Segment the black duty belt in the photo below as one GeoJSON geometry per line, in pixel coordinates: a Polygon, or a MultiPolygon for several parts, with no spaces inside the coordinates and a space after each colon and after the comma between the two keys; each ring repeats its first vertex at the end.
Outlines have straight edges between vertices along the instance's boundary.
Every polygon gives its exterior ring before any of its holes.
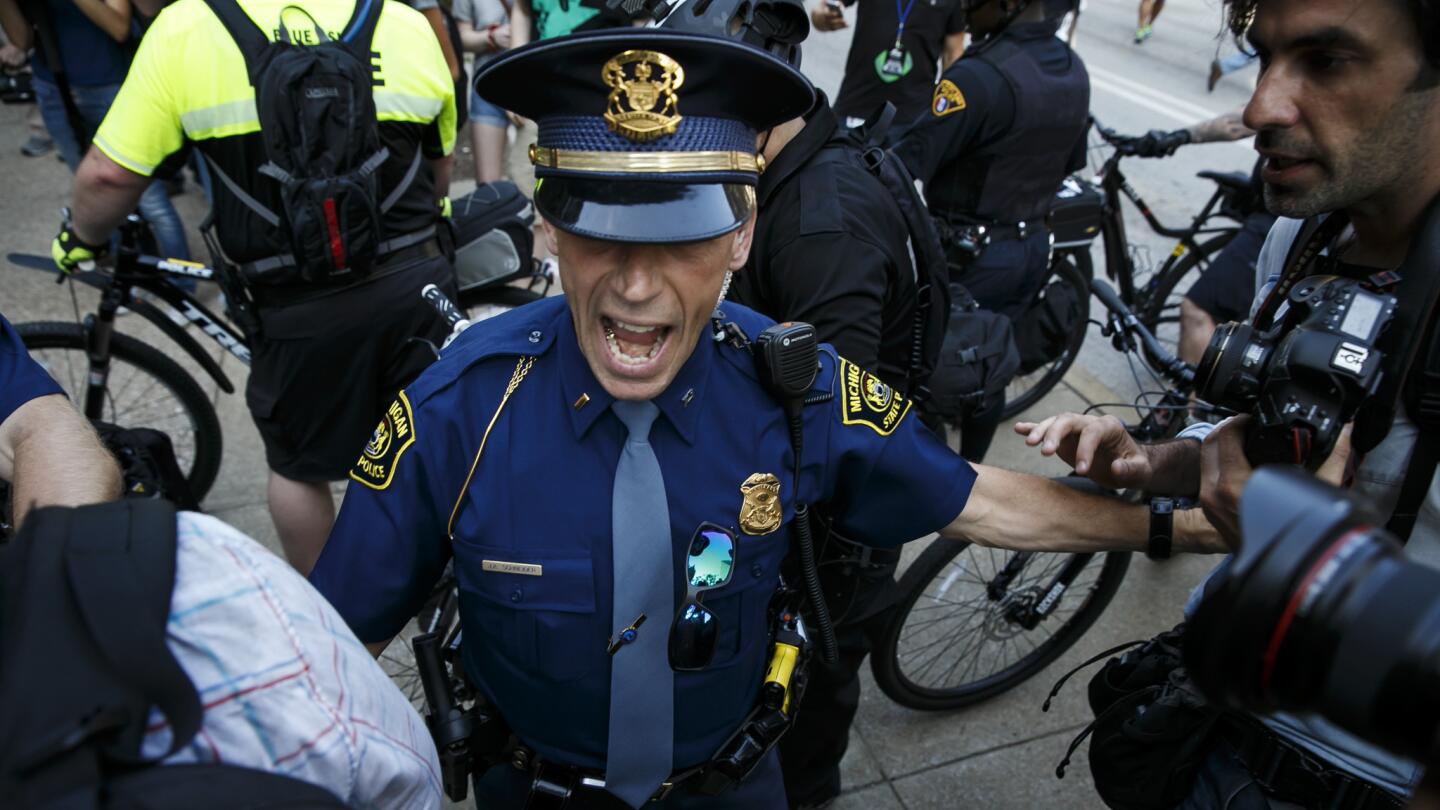
{"type": "Polygon", "coordinates": [[[1398,810],[1404,806],[1404,801],[1387,790],[1339,770],[1279,736],[1258,721],[1246,717],[1226,716],[1217,725],[1220,735],[1266,793],[1280,800],[1328,810],[1398,810]]]}
{"type": "MultiPolygon", "coordinates": [[[[556,764],[539,758],[524,746],[516,748],[511,765],[517,769],[529,771],[533,778],[530,794],[524,810],[563,810],[576,792],[603,792],[605,787],[604,773],[596,770],[556,764]]],[[[707,763],[676,772],[659,787],[649,800],[650,804],[664,801],[676,788],[698,786],[706,772],[707,763]]]]}

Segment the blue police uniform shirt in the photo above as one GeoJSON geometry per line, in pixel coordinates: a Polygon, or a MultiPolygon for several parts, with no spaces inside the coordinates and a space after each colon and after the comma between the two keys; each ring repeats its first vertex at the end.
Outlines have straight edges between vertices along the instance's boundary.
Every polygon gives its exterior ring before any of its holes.
{"type": "Polygon", "coordinates": [[[0,314],[0,422],[5,421],[18,408],[34,398],[52,394],[63,394],[63,390],[28,354],[19,335],[10,323],[0,314]]]}
{"type": "MultiPolygon", "coordinates": [[[[335,528],[310,578],[366,642],[389,639],[415,614],[452,555],[460,592],[466,669],[522,741],[548,760],[603,769],[607,742],[610,673],[612,485],[626,432],[579,350],[567,303],[558,296],[496,317],[468,329],[391,406],[356,468],[335,528]],[[497,406],[527,357],[535,358],[496,419],[497,406]]],[[[749,351],[713,340],[709,329],[673,382],[655,401],[661,413],[649,435],[665,480],[671,525],[677,606],[683,602],[682,562],[695,528],[707,521],[729,527],[737,537],[735,576],[704,598],[718,619],[719,643],[712,665],[701,671],[675,673],[675,767],[706,762],[744,719],[757,697],[769,653],[767,612],[789,544],[788,524],[758,536],[744,532],[742,484],[756,472],[777,477],[785,525],[798,502],[826,504],[841,530],[874,546],[894,546],[941,528],[961,513],[974,481],[975,472],[909,413],[909,402],[822,347],[820,372],[804,414],[803,465],[797,487],[787,424],[779,403],[761,387],[749,351]]],[[[743,307],[726,303],[723,312],[751,338],[773,322],[743,307]]],[[[644,626],[640,632],[670,632],[668,617],[644,626]]]]}

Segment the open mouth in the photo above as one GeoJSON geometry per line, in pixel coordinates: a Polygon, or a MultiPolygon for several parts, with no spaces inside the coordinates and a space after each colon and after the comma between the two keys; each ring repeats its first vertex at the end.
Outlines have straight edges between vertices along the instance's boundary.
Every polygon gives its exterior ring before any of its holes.
{"type": "Polygon", "coordinates": [[[672,330],[669,326],[646,325],[634,324],[603,316],[600,320],[605,336],[606,343],[611,356],[622,365],[641,366],[656,358],[662,351],[672,330]]]}

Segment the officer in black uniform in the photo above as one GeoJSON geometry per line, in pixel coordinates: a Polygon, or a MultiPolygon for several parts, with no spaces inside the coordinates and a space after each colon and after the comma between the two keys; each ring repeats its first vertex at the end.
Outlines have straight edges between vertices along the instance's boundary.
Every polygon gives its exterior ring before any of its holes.
{"type": "MultiPolygon", "coordinates": [[[[768,164],[757,185],[758,215],[750,258],[730,286],[730,299],[780,321],[804,321],[815,326],[818,336],[859,367],[873,370],[890,387],[906,391],[918,291],[907,246],[908,228],[886,189],[865,166],[856,139],[844,137],[841,124],[824,94],[817,91],[816,102],[804,116],[781,124],[761,135],[762,153],[768,164]]],[[[839,660],[832,666],[814,666],[794,727],[781,743],[781,766],[791,807],[817,806],[840,794],[840,769],[860,695],[859,670],[894,601],[897,550],[869,551],[864,566],[829,559],[822,569],[835,613],[839,660]]],[[[739,30],[728,25],[742,1],[715,0],[702,18],[681,12],[670,15],[661,27],[731,36],[753,43],[799,68],[801,43],[809,29],[801,0],[776,0],[757,7],[739,30]]],[[[832,535],[825,553],[842,555],[859,550],[832,535]]]]}
{"type": "MultiPolygon", "coordinates": [[[[965,285],[983,307],[1020,321],[1040,289],[1048,262],[1050,237],[1044,221],[1052,200],[1066,175],[1084,165],[1090,89],[1088,74],[1079,56],[1054,33],[1071,0],[970,0],[969,27],[977,42],[946,71],[934,91],[929,114],[916,120],[894,148],[924,187],[926,200],[945,233],[977,233],[976,225],[985,228],[977,254],[962,247],[962,239],[947,239],[947,254],[955,280],[965,285]]],[[[993,433],[999,409],[995,406],[991,423],[984,428],[993,433]]]]}

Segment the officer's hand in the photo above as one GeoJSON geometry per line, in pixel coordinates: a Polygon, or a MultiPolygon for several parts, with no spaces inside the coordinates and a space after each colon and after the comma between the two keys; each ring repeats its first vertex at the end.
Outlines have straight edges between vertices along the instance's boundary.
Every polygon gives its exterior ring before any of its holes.
{"type": "Polygon", "coordinates": [[[82,241],[67,220],[52,243],[52,259],[63,275],[69,275],[82,263],[94,261],[96,257],[106,252],[106,245],[91,245],[82,241]]]}
{"type": "Polygon", "coordinates": [[[1123,423],[1115,417],[1064,413],[1038,423],[1020,422],[1015,424],[1015,432],[1026,437],[1026,445],[1039,446],[1042,455],[1059,457],[1074,468],[1075,472],[1108,488],[1119,489],[1131,488],[1146,489],[1151,479],[1152,466],[1145,449],[1130,436],[1123,423]]]}
{"type": "Polygon", "coordinates": [[[837,31],[849,26],[838,3],[833,4],[825,0],[821,0],[811,9],[811,18],[813,27],[821,31],[837,31]]]}

